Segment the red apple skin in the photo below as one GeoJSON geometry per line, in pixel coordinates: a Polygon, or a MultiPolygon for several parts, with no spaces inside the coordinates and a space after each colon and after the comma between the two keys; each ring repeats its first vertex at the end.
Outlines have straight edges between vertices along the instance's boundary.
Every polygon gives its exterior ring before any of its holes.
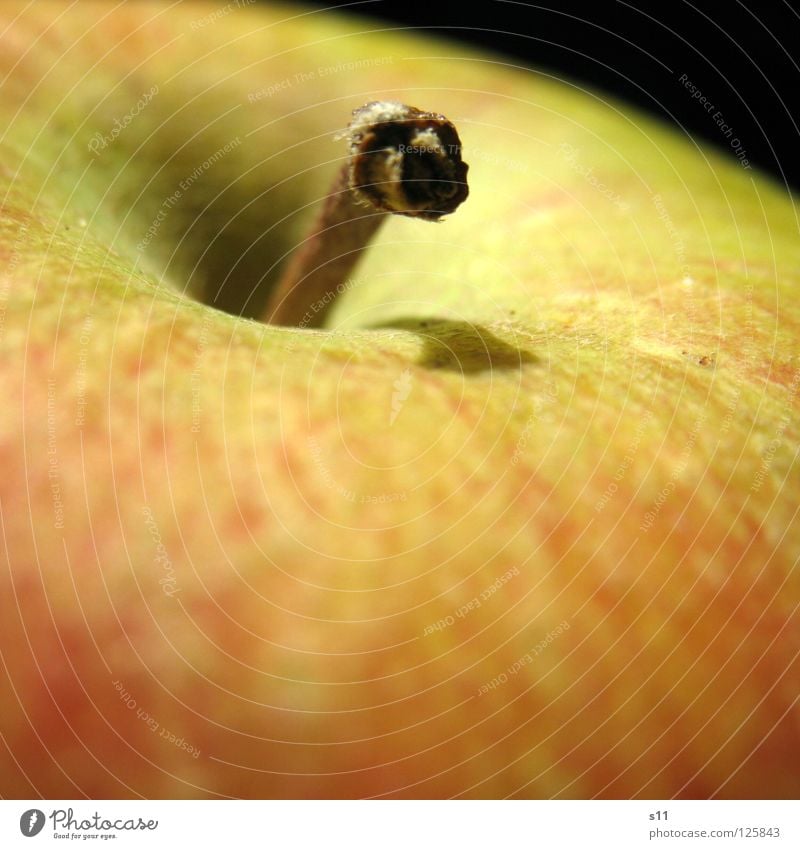
{"type": "Polygon", "coordinates": [[[0,460],[0,650],[0,795],[7,798],[247,797],[796,798],[800,792],[799,623],[797,221],[789,198],[763,178],[594,98],[429,41],[370,32],[370,25],[318,14],[294,20],[278,6],[216,14],[213,6],[48,6],[2,7],[0,198],[0,460]],[[392,221],[335,310],[338,333],[270,328],[206,307],[190,295],[219,286],[225,307],[261,297],[322,197],[341,153],[329,139],[351,109],[377,96],[446,112],[459,126],[470,166],[471,197],[458,214],[437,228],[392,221]],[[136,248],[179,182],[237,137],[168,210],[144,251],[136,248]],[[99,154],[88,149],[155,84],[159,91],[99,154]],[[358,59],[358,70],[318,71],[358,59]]]}

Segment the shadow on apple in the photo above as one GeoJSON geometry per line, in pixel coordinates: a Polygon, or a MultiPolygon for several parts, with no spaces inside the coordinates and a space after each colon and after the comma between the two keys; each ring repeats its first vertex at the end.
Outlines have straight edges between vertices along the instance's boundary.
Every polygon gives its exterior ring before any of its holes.
{"type": "Polygon", "coordinates": [[[416,333],[424,342],[423,353],[415,365],[434,370],[445,370],[463,373],[477,373],[492,370],[504,370],[517,369],[526,363],[535,363],[541,361],[536,355],[524,349],[515,347],[501,340],[483,326],[464,321],[445,319],[409,319],[394,320],[371,326],[371,329],[395,329],[416,333]]]}

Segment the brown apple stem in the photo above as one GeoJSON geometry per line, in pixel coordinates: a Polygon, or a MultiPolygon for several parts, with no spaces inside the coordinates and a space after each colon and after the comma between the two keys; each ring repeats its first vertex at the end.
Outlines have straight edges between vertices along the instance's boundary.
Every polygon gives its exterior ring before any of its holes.
{"type": "Polygon", "coordinates": [[[388,214],[358,200],[350,185],[350,163],[341,168],[306,241],[292,256],[272,294],[268,305],[266,321],[271,324],[306,327],[320,327],[331,304],[358,261],[362,252],[382,225],[388,214]]]}
{"type": "Polygon", "coordinates": [[[337,296],[347,289],[347,278],[372,238],[390,213],[436,221],[457,208],[468,196],[466,177],[468,166],[461,160],[461,143],[453,124],[443,116],[398,103],[381,101],[369,103],[357,110],[346,132],[350,150],[348,161],[339,172],[307,239],[289,261],[269,300],[265,314],[266,323],[305,327],[320,327],[337,296]]]}

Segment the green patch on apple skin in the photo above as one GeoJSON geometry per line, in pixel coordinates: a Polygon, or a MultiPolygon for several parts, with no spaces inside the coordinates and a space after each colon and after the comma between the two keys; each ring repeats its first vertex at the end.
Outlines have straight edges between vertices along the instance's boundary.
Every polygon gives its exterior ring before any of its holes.
{"type": "Polygon", "coordinates": [[[0,793],[54,797],[250,796],[788,797],[800,792],[795,765],[800,533],[797,519],[799,246],[793,201],[765,178],[594,95],[434,41],[377,32],[378,26],[320,13],[294,19],[278,7],[240,10],[199,26],[212,7],[77,4],[54,18],[42,4],[3,7],[0,204],[1,512],[6,565],[1,575],[5,755],[0,763],[0,793]],[[379,96],[446,113],[457,124],[470,166],[470,199],[439,225],[391,220],[337,301],[326,331],[268,327],[250,320],[323,197],[345,152],[332,140],[353,109],[379,96]],[[114,681],[198,756],[159,738],[121,702],[114,681]],[[480,604],[468,606],[514,568],[515,576],[480,604]]]}

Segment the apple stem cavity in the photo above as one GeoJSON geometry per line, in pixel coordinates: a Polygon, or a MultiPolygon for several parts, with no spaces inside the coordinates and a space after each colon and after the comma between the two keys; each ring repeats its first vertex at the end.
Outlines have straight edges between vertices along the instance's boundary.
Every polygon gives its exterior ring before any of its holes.
{"type": "Polygon", "coordinates": [[[461,143],[454,125],[442,115],[395,102],[378,101],[368,103],[353,112],[353,118],[345,132],[337,137],[348,139],[349,157],[338,173],[308,236],[290,259],[269,300],[265,316],[266,323],[288,326],[320,327],[336,297],[348,288],[346,280],[363,252],[388,215],[397,214],[434,222],[453,211],[468,197],[467,164],[461,160],[461,143]]]}

